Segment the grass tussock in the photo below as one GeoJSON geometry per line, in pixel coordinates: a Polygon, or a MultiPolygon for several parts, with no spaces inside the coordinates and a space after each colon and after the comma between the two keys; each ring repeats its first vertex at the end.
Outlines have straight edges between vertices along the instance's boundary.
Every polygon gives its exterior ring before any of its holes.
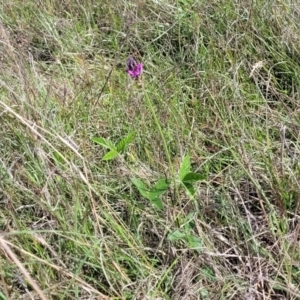
{"type": "Polygon", "coordinates": [[[31,1],[12,0],[0,6],[0,125],[0,299],[135,299],[139,300],[244,299],[300,299],[299,200],[300,56],[300,6],[289,1],[141,1],[31,1]],[[144,64],[144,74],[134,81],[125,73],[125,62],[130,55],[144,64]]]}

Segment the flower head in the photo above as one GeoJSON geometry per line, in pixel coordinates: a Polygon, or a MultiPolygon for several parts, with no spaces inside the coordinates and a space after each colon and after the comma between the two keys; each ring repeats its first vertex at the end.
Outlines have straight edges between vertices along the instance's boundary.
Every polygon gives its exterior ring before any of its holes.
{"type": "Polygon", "coordinates": [[[141,74],[143,70],[143,64],[141,63],[136,62],[136,61],[133,57],[129,57],[126,64],[126,71],[133,79],[137,79],[141,74]]]}

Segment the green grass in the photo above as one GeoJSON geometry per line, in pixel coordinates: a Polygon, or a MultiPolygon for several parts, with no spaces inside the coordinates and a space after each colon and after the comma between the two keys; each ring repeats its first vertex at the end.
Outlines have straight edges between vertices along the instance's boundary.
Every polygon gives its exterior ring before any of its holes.
{"type": "Polygon", "coordinates": [[[135,299],[139,300],[242,299],[300,299],[299,201],[300,55],[299,14],[300,6],[289,1],[210,1],[95,1],[25,1],[13,0],[0,6],[0,178],[0,299],[135,299]],[[132,55],[144,64],[144,72],[137,82],[125,73],[125,60],[132,55]]]}

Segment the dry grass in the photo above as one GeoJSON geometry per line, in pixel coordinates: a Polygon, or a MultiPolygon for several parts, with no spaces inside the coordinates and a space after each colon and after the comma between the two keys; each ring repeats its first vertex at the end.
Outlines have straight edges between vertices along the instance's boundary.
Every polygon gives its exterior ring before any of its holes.
{"type": "Polygon", "coordinates": [[[284,1],[235,2],[226,0],[207,3],[200,1],[119,1],[113,4],[109,1],[62,2],[51,0],[36,2],[14,0],[1,5],[0,34],[0,117],[0,299],[176,299],[248,299],[299,299],[300,269],[299,237],[299,118],[300,114],[299,95],[299,5],[284,1]],[[144,63],[145,71],[139,81],[132,81],[124,71],[126,58],[131,55],[144,63]],[[102,160],[109,151],[117,154],[113,159],[102,160]],[[183,177],[191,170],[193,178],[186,182],[183,177]]]}

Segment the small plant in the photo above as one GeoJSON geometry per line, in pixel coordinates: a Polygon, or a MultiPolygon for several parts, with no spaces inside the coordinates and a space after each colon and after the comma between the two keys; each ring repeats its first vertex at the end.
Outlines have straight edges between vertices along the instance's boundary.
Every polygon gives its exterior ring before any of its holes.
{"type": "Polygon", "coordinates": [[[127,135],[127,136],[120,140],[118,144],[116,145],[111,141],[108,139],[97,137],[92,138],[92,141],[104,147],[105,148],[109,149],[109,153],[108,151],[103,157],[102,160],[111,160],[113,159],[121,153],[123,152],[126,147],[127,146],[132,142],[135,136],[135,132],[132,132],[127,135]]]}
{"type": "Polygon", "coordinates": [[[187,154],[183,159],[179,171],[179,178],[182,185],[183,185],[187,192],[190,197],[193,197],[195,193],[194,185],[193,185],[195,182],[205,180],[206,178],[203,174],[191,172],[191,167],[190,156],[187,154]]]}
{"type": "Polygon", "coordinates": [[[150,188],[147,188],[143,181],[139,179],[132,178],[131,180],[132,182],[137,188],[142,196],[150,201],[155,207],[159,209],[163,209],[163,203],[160,197],[163,194],[168,190],[170,183],[167,179],[163,178],[157,181],[155,185],[150,188]]]}
{"type": "Polygon", "coordinates": [[[185,246],[191,249],[197,250],[200,254],[201,252],[203,247],[201,239],[193,234],[193,229],[195,226],[195,222],[193,221],[194,215],[195,214],[191,213],[184,219],[183,224],[181,228],[171,232],[168,235],[168,239],[170,242],[174,242],[181,241],[185,244],[185,246]]]}
{"type": "MultiPolygon", "coordinates": [[[[180,228],[173,231],[168,234],[168,240],[172,242],[181,241],[190,249],[194,249],[201,253],[202,245],[201,239],[193,234],[193,229],[195,225],[193,219],[195,214],[191,213],[184,219],[183,224],[180,228]]],[[[179,171],[179,178],[181,186],[183,186],[186,192],[191,199],[194,199],[195,192],[194,183],[198,181],[205,180],[205,176],[199,173],[191,172],[191,167],[190,156],[187,154],[183,159],[179,171]]]]}

